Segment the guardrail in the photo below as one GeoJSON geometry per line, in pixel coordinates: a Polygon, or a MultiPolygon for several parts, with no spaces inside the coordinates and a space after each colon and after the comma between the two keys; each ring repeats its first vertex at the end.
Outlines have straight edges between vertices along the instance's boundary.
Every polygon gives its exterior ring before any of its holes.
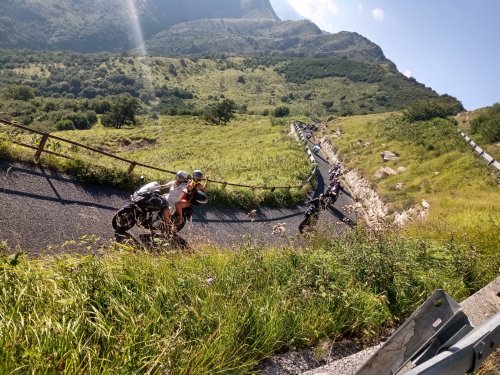
{"type": "MultiPolygon", "coordinates": [[[[68,159],[74,160],[74,158],[68,155],[45,149],[48,139],[52,139],[82,148],[129,164],[128,172],[132,173],[135,167],[139,167],[167,173],[175,175],[176,171],[169,170],[152,166],[142,163],[117,156],[101,150],[73,141],[53,135],[21,125],[16,122],[3,119],[0,119],[0,124],[16,128],[36,134],[40,135],[41,139],[37,146],[32,145],[16,141],[11,142],[17,145],[35,150],[35,159],[39,160],[44,153],[68,159]]],[[[209,179],[210,183],[220,184],[224,186],[232,186],[244,188],[248,188],[254,190],[258,189],[275,191],[277,189],[301,189],[305,186],[310,183],[316,171],[315,167],[313,170],[308,178],[299,185],[295,186],[265,186],[249,185],[209,179]]]]}
{"type": "Polygon", "coordinates": [[[473,149],[475,153],[486,161],[488,166],[492,166],[496,168],[498,170],[500,170],[500,162],[495,160],[495,158],[494,158],[487,153],[472,140],[465,132],[461,131],[460,130],[460,134],[465,140],[473,149]]]}

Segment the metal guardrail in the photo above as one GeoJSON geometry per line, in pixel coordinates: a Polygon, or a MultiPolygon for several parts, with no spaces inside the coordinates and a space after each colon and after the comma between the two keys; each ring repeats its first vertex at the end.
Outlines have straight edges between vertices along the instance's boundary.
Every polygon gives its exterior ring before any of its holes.
{"type": "Polygon", "coordinates": [[[442,290],[436,290],[390,337],[356,372],[356,375],[402,374],[407,375],[461,375],[477,370],[487,357],[500,346],[500,311],[495,314],[475,328],[470,323],[469,318],[456,301],[452,297],[442,290]]]}
{"type": "Polygon", "coordinates": [[[487,153],[472,140],[465,132],[461,131],[460,130],[460,134],[465,140],[473,149],[475,153],[486,161],[488,166],[492,166],[496,168],[496,169],[500,171],[500,162],[487,153]]]}
{"type": "Polygon", "coordinates": [[[500,312],[488,320],[472,330],[466,335],[454,343],[453,337],[448,345],[444,345],[439,353],[427,361],[405,373],[405,375],[437,375],[450,374],[448,375],[470,373],[478,369],[484,361],[494,350],[500,346],[500,312]]]}
{"type": "MultiPolygon", "coordinates": [[[[73,141],[49,134],[49,133],[37,130],[21,125],[14,121],[9,121],[4,119],[0,119],[0,124],[6,125],[36,134],[40,135],[42,137],[38,145],[36,146],[15,141],[11,142],[17,145],[35,150],[35,159],[38,160],[45,153],[68,159],[75,159],[70,156],[53,151],[45,149],[48,140],[52,139],[73,145],[129,164],[128,172],[131,173],[136,167],[140,167],[176,175],[176,171],[169,170],[152,166],[120,157],[98,149],[73,141]]],[[[223,187],[228,186],[232,186],[244,188],[248,188],[254,190],[258,189],[275,191],[277,189],[301,189],[308,184],[309,184],[316,172],[316,167],[314,167],[309,177],[299,185],[295,186],[263,186],[249,185],[209,179],[209,182],[223,185],[223,187]]]]}

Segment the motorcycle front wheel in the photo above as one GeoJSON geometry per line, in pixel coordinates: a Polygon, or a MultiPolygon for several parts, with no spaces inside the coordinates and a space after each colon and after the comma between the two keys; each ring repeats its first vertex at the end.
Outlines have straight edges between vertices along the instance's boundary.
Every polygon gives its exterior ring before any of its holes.
{"type": "Polygon", "coordinates": [[[126,207],[119,210],[114,216],[112,220],[112,225],[114,230],[121,232],[126,231],[132,228],[136,224],[136,220],[135,216],[134,209],[126,207]]]}

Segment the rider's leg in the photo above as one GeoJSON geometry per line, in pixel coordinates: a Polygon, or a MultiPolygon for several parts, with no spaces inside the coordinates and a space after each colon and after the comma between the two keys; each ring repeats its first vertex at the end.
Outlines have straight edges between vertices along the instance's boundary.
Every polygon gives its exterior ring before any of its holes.
{"type": "Polygon", "coordinates": [[[170,228],[170,217],[171,219],[170,209],[169,207],[167,207],[162,210],[163,215],[163,223],[165,228],[165,232],[169,232],[170,228]]]}
{"type": "Polygon", "coordinates": [[[176,203],[176,211],[178,215],[177,225],[180,225],[183,221],[183,208],[185,208],[189,206],[189,201],[183,200],[182,200],[176,203]]]}
{"type": "Polygon", "coordinates": [[[299,232],[302,234],[304,230],[304,229],[309,223],[310,215],[306,215],[305,217],[299,225],[299,232]]]}

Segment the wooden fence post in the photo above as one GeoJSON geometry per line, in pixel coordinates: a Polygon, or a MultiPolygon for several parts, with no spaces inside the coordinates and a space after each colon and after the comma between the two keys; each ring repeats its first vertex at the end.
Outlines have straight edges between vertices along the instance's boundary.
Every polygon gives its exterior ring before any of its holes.
{"type": "Polygon", "coordinates": [[[44,134],[40,142],[37,150],[35,154],[35,159],[37,160],[40,158],[41,154],[42,153],[49,136],[48,134],[44,134]]]}
{"type": "Polygon", "coordinates": [[[136,162],[131,162],[130,167],[129,165],[128,173],[132,173],[133,170],[137,164],[136,162]]]}

